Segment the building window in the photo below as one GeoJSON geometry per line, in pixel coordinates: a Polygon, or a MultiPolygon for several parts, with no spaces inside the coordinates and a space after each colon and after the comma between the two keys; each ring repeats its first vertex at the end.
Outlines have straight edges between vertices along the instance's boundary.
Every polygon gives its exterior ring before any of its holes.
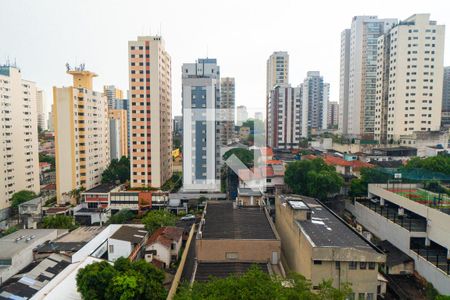
{"type": "Polygon", "coordinates": [[[353,261],[350,261],[349,264],[349,269],[352,270],[356,270],[357,266],[357,262],[353,261]]]}
{"type": "Polygon", "coordinates": [[[376,266],[376,263],[374,262],[370,262],[368,263],[368,267],[370,270],[374,270],[376,266]]]}
{"type": "Polygon", "coordinates": [[[358,296],[358,300],[365,300],[365,293],[359,293],[358,296]]]}
{"type": "Polygon", "coordinates": [[[109,253],[114,253],[114,245],[109,245],[109,253]]]}
{"type": "Polygon", "coordinates": [[[340,270],[341,266],[340,261],[336,261],[335,264],[335,266],[336,270],[340,270]]]}
{"type": "Polygon", "coordinates": [[[374,300],[374,294],[372,293],[367,293],[367,300],[374,300]]]}
{"type": "Polygon", "coordinates": [[[314,260],[313,263],[314,261],[314,265],[321,265],[322,263],[322,261],[320,260],[314,260]]]}
{"type": "Polygon", "coordinates": [[[367,269],[367,263],[365,262],[360,262],[360,269],[367,269]]]}

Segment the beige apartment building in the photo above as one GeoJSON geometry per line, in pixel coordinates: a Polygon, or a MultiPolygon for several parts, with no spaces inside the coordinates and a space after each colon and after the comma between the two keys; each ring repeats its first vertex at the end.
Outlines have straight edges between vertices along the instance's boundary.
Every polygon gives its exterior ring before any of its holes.
{"type": "Polygon", "coordinates": [[[116,109],[112,110],[109,110],[109,124],[110,146],[110,159],[119,159],[123,156],[128,157],[128,132],[127,111],[122,109],[116,109]]]}
{"type": "Polygon", "coordinates": [[[58,203],[65,203],[70,201],[70,191],[83,187],[88,190],[100,184],[102,172],[107,168],[110,162],[108,109],[107,98],[100,92],[93,91],[93,78],[98,75],[81,67],[66,72],[73,76],[73,86],[59,88],[53,87],[53,117],[55,133],[56,176],[57,196],[58,203]]]}
{"type": "Polygon", "coordinates": [[[6,65],[0,67],[0,102],[1,112],[0,125],[1,129],[0,140],[1,144],[0,151],[0,164],[1,168],[0,181],[0,221],[6,219],[8,209],[11,205],[10,200],[12,194],[21,190],[30,190],[38,194],[40,192],[39,175],[38,146],[37,123],[36,96],[36,87],[34,82],[29,81],[22,79],[21,70],[15,66],[6,65]]]}
{"type": "Polygon", "coordinates": [[[440,130],[443,86],[443,69],[445,25],[438,25],[436,21],[430,21],[430,14],[416,14],[399,23],[378,39],[377,62],[376,97],[375,108],[375,139],[383,143],[391,141],[400,141],[417,132],[436,131],[440,130]]]}
{"type": "Polygon", "coordinates": [[[378,274],[378,264],[386,262],[386,256],[352,229],[333,213],[315,199],[297,195],[278,195],[276,199],[276,227],[282,241],[282,263],[290,270],[298,273],[310,280],[315,290],[323,280],[332,280],[333,286],[337,288],[346,283],[351,283],[353,295],[350,299],[365,299],[372,300],[377,298],[378,274]]]}
{"type": "Polygon", "coordinates": [[[267,75],[266,86],[266,95],[269,96],[270,92],[276,84],[285,85],[289,84],[289,54],[285,51],[276,51],[271,54],[267,61],[267,72],[266,77],[267,75]]]}
{"type": "Polygon", "coordinates": [[[150,187],[160,188],[172,175],[172,160],[171,153],[172,149],[171,94],[171,59],[165,48],[163,39],[159,36],[143,36],[134,41],[128,41],[129,63],[129,74],[131,121],[131,143],[130,147],[131,173],[131,187],[150,187]]]}

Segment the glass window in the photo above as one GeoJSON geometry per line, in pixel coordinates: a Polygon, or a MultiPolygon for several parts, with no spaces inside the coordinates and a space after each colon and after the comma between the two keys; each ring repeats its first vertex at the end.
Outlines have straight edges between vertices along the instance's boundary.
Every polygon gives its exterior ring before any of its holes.
{"type": "Polygon", "coordinates": [[[357,262],[353,261],[349,262],[349,269],[351,270],[355,270],[357,267],[357,262]]]}

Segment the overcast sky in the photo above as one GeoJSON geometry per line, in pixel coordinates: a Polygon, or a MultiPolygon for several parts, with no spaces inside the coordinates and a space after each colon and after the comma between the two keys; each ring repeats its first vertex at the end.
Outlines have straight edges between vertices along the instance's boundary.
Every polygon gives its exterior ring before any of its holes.
{"type": "MultiPolygon", "coordinates": [[[[158,1],[136,0],[0,0],[0,64],[5,63],[7,56],[21,68],[24,78],[33,81],[46,92],[47,109],[52,101],[52,86],[71,85],[71,79],[65,72],[65,63],[75,64],[86,63],[86,68],[99,74],[94,83],[95,89],[101,92],[103,84],[113,84],[124,90],[128,90],[127,41],[142,35],[161,34],[165,41],[167,50],[172,58],[172,87],[173,115],[181,114],[181,65],[186,62],[194,62],[197,58],[206,56],[218,59],[222,77],[236,77],[236,103],[263,109],[265,105],[266,60],[273,51],[286,50],[290,56],[290,83],[295,86],[303,80],[309,70],[318,70],[331,85],[330,101],[338,100],[339,80],[340,31],[350,26],[352,17],[356,15],[371,15],[404,19],[415,13],[430,13],[432,19],[450,26],[450,0],[411,0],[407,1],[391,0],[350,0],[304,1],[226,0],[218,1],[162,0],[158,1]]],[[[446,49],[445,64],[450,65],[450,45],[446,49]]],[[[446,45],[450,44],[450,29],[446,30],[446,45]]]]}

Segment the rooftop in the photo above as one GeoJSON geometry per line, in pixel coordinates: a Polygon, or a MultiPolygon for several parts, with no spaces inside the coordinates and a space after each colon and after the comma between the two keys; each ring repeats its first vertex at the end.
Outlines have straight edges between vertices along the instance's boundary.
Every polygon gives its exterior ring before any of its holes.
{"type": "Polygon", "coordinates": [[[397,265],[414,261],[412,258],[403,252],[388,241],[386,240],[380,242],[376,245],[387,255],[386,265],[389,267],[392,267],[397,265]]]}
{"type": "Polygon", "coordinates": [[[62,243],[69,243],[67,242],[75,243],[79,243],[83,242],[86,243],[88,242],[102,231],[103,231],[104,227],[96,226],[90,226],[88,227],[80,227],[63,236],[55,241],[55,242],[62,243]]]}
{"type": "Polygon", "coordinates": [[[123,241],[128,241],[131,243],[135,244],[139,243],[144,239],[148,232],[142,228],[139,227],[127,226],[124,225],[111,236],[110,239],[122,240],[123,241]]]}
{"type": "Polygon", "coordinates": [[[233,208],[233,202],[229,201],[209,201],[205,209],[206,212],[204,216],[205,220],[202,229],[202,239],[277,239],[269,220],[263,208],[233,208]]]}
{"type": "Polygon", "coordinates": [[[166,247],[170,249],[172,242],[176,242],[179,241],[182,236],[184,231],[183,228],[176,227],[170,226],[166,226],[168,227],[162,227],[155,231],[152,235],[147,242],[147,244],[152,244],[157,242],[160,243],[166,247]]]}
{"type": "Polygon", "coordinates": [[[23,229],[8,235],[4,237],[0,238],[0,258],[10,259],[21,251],[27,249],[31,250],[38,245],[35,242],[48,236],[49,240],[50,240],[52,236],[55,238],[57,234],[57,229],[23,229]]]}
{"type": "Polygon", "coordinates": [[[367,242],[364,238],[351,228],[341,219],[324,206],[316,199],[304,196],[296,195],[282,195],[279,199],[283,202],[288,202],[292,206],[293,203],[301,209],[307,209],[303,206],[307,206],[311,212],[311,219],[303,220],[297,220],[296,222],[302,231],[309,239],[313,247],[330,247],[353,248],[364,250],[368,250],[377,251],[375,247],[367,242]]]}
{"type": "Polygon", "coordinates": [[[85,191],[82,193],[107,193],[116,188],[117,186],[116,184],[112,183],[104,183],[100,185],[85,191]]]}
{"type": "Polygon", "coordinates": [[[254,190],[250,188],[238,188],[238,195],[241,196],[262,196],[262,193],[258,190],[254,190]]]}

